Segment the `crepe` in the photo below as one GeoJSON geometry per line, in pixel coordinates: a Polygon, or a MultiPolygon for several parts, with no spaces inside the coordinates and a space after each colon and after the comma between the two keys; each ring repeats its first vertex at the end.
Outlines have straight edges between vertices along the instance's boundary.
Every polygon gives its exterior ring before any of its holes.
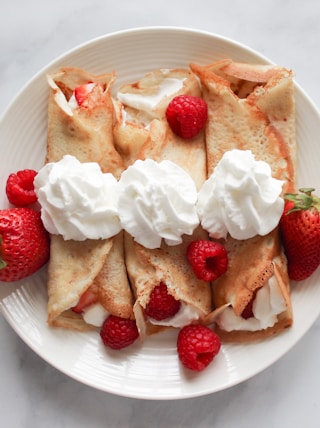
{"type": "MultiPolygon", "coordinates": [[[[199,78],[203,87],[203,94],[208,106],[208,120],[206,128],[207,164],[209,177],[225,152],[232,149],[251,150],[257,160],[263,160],[271,166],[273,177],[284,181],[283,192],[295,191],[296,182],[296,154],[294,93],[292,72],[282,67],[263,65],[252,65],[237,63],[227,59],[207,66],[191,65],[191,69],[199,78]]],[[[293,320],[290,296],[290,287],[285,256],[281,245],[278,227],[266,236],[258,236],[245,240],[237,240],[229,236],[223,242],[228,252],[229,264],[227,272],[212,284],[213,302],[216,310],[207,317],[207,322],[216,321],[216,329],[222,340],[239,342],[260,339],[273,335],[292,325],[293,320]],[[250,328],[243,318],[245,309],[257,300],[258,290],[262,290],[268,300],[272,294],[279,304],[278,313],[268,327],[263,322],[250,328]],[[234,315],[238,317],[235,323],[228,322],[234,315]]],[[[250,316],[251,323],[256,324],[254,317],[250,316]]]]}
{"type": "MultiPolygon", "coordinates": [[[[159,162],[163,160],[171,160],[188,172],[193,179],[199,189],[206,178],[206,159],[204,135],[202,132],[190,142],[184,140],[176,136],[171,130],[165,118],[165,111],[168,103],[175,95],[186,94],[200,96],[201,90],[198,81],[189,70],[156,70],[148,74],[139,81],[132,84],[122,86],[119,91],[118,98],[123,101],[119,104],[117,123],[114,130],[116,144],[124,159],[127,166],[133,163],[136,159],[152,159],[159,162]],[[136,94],[149,99],[147,106],[135,98],[136,94]],[[161,93],[161,88],[170,86],[175,89],[170,92],[161,93]],[[123,94],[130,94],[134,96],[127,97],[123,94]]],[[[209,235],[200,228],[194,231],[193,237],[184,235],[182,244],[170,246],[163,241],[160,248],[148,249],[139,244],[129,235],[125,232],[125,249],[127,269],[136,299],[134,306],[134,310],[138,326],[143,335],[153,330],[145,316],[144,311],[154,288],[162,282],[167,285],[168,293],[192,308],[199,314],[200,319],[211,311],[211,290],[207,283],[196,278],[186,259],[186,248],[191,241],[197,238],[207,239],[209,235]]]]}
{"type": "MultiPolygon", "coordinates": [[[[95,76],[81,69],[70,68],[63,68],[56,73],[48,76],[50,91],[48,109],[48,129],[46,162],[57,162],[66,154],[74,156],[81,162],[97,162],[100,166],[102,171],[113,173],[117,179],[124,168],[122,158],[115,148],[113,140],[114,109],[110,92],[115,76],[111,74],[95,76]],[[103,84],[104,92],[94,92],[88,97],[89,102],[87,106],[72,109],[68,102],[75,88],[89,82],[99,82],[103,84]]],[[[83,293],[89,289],[98,295],[98,300],[108,312],[126,318],[133,317],[132,305],[133,305],[131,289],[126,273],[123,250],[123,235],[121,231],[118,236],[103,240],[93,240],[89,239],[82,241],[64,240],[60,235],[51,235],[51,252],[48,270],[48,325],[83,330],[89,329],[93,327],[85,323],[82,316],[69,309],[76,305],[83,293]]]]}
{"type": "Polygon", "coordinates": [[[169,159],[175,162],[191,174],[195,181],[197,188],[201,186],[206,175],[206,155],[204,147],[204,134],[199,135],[188,147],[185,140],[176,137],[171,131],[166,120],[166,108],[172,98],[181,94],[198,96],[202,95],[199,83],[195,77],[189,70],[181,69],[159,69],[149,73],[136,83],[122,85],[118,93],[117,114],[118,118],[114,128],[115,145],[125,163],[126,167],[132,164],[137,159],[144,159],[149,157],[157,161],[169,159]],[[144,102],[139,100],[143,97],[144,102]]]}

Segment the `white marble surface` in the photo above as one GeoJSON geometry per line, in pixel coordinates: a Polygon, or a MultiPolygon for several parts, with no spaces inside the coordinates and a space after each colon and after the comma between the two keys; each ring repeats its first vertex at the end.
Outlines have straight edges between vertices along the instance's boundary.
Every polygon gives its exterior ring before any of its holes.
{"type": "MultiPolygon", "coordinates": [[[[177,401],[146,401],[119,397],[92,389],[65,376],[44,362],[19,339],[0,314],[0,425],[5,428],[54,427],[140,427],[199,427],[237,427],[282,428],[303,426],[319,427],[320,391],[320,322],[319,319],[301,341],[278,362],[253,378],[228,390],[204,397],[177,401]]],[[[114,31],[143,26],[167,25],[201,29],[232,38],[264,54],[275,62],[295,70],[297,82],[305,89],[316,105],[320,107],[319,71],[320,67],[320,3],[316,0],[219,1],[211,0],[186,1],[182,0],[154,2],[149,0],[124,0],[113,2],[106,0],[9,0],[2,0],[0,22],[0,115],[25,83],[41,68],[67,50],[89,39],[114,31]]]]}

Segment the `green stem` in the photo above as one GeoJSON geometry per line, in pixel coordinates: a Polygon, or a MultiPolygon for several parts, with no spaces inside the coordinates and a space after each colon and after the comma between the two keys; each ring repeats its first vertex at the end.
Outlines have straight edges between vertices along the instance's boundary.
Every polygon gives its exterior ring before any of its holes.
{"type": "Polygon", "coordinates": [[[294,203],[294,206],[290,209],[288,213],[301,210],[307,210],[313,207],[317,208],[318,211],[320,211],[320,199],[318,196],[312,195],[312,192],[316,189],[312,188],[301,188],[298,190],[302,193],[288,193],[284,195],[284,198],[294,203]]]}

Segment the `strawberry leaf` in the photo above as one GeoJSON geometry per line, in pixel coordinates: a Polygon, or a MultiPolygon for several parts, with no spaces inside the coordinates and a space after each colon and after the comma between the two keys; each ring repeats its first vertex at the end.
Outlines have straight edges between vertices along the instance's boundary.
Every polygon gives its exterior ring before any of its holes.
{"type": "Polygon", "coordinates": [[[312,188],[301,188],[298,190],[302,193],[286,193],[283,198],[294,203],[293,207],[286,213],[289,214],[298,211],[303,210],[307,210],[313,207],[317,208],[320,212],[320,198],[311,193],[316,189],[312,188]]]}

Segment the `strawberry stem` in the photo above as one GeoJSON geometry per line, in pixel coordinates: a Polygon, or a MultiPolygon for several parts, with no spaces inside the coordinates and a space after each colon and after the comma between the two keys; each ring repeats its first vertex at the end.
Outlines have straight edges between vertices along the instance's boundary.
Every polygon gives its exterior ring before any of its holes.
{"type": "Polygon", "coordinates": [[[288,215],[289,214],[293,212],[303,210],[307,210],[313,207],[317,208],[319,212],[320,210],[320,198],[314,195],[312,195],[312,192],[316,190],[313,188],[301,188],[298,190],[302,193],[288,193],[284,195],[284,199],[285,199],[294,203],[294,206],[288,211],[288,215]]]}

